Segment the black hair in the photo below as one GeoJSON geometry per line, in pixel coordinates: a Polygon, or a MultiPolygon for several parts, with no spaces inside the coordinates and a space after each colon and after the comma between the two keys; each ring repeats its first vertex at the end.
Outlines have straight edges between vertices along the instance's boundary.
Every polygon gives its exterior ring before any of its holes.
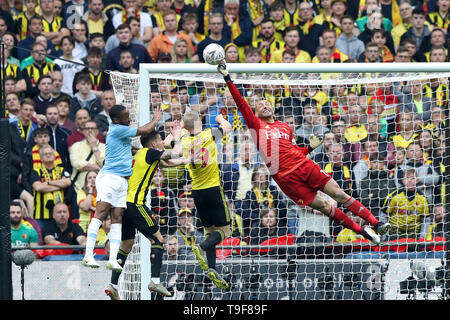
{"type": "Polygon", "coordinates": [[[112,120],[120,120],[121,115],[126,109],[127,108],[122,105],[114,105],[111,109],[109,114],[110,114],[111,121],[112,120]]]}
{"type": "Polygon", "coordinates": [[[152,142],[156,141],[157,138],[161,136],[160,135],[157,131],[153,131],[148,134],[140,136],[140,141],[143,147],[148,147],[148,145],[152,142]]]}

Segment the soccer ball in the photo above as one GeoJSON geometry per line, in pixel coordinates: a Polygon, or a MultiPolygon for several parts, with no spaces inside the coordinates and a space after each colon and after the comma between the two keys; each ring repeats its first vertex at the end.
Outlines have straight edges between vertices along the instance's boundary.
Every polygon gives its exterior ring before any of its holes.
{"type": "Polygon", "coordinates": [[[217,44],[213,43],[211,43],[204,49],[203,54],[204,61],[211,65],[217,65],[225,59],[225,53],[223,47],[217,44]]]}

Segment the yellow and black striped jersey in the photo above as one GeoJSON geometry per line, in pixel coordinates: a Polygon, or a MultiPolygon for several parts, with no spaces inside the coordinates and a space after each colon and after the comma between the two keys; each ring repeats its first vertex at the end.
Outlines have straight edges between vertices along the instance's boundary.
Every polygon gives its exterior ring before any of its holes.
{"type": "Polygon", "coordinates": [[[43,26],[43,31],[46,32],[59,32],[61,29],[63,25],[62,24],[63,18],[59,16],[55,16],[51,22],[50,22],[43,18],[42,20],[43,26]]]}
{"type": "Polygon", "coordinates": [[[188,133],[183,134],[181,141],[183,146],[183,154],[184,158],[188,158],[190,155],[193,160],[193,163],[186,165],[188,171],[192,180],[192,190],[199,190],[213,187],[220,186],[220,176],[218,162],[218,154],[216,142],[215,142],[212,129],[208,128],[197,134],[191,135],[188,133]]]}
{"type": "Polygon", "coordinates": [[[450,22],[450,14],[446,14],[448,15],[446,17],[442,17],[439,12],[432,12],[427,15],[426,20],[431,24],[439,28],[447,30],[448,27],[450,22]]]}
{"type": "Polygon", "coordinates": [[[152,180],[160,161],[160,158],[164,151],[151,148],[142,148],[133,156],[133,172],[128,181],[128,187],[127,202],[133,203],[138,205],[142,205],[146,204],[148,192],[149,192],[152,180]]]}
{"type": "MultiPolygon", "coordinates": [[[[275,39],[270,45],[269,47],[265,47],[260,51],[261,55],[261,62],[264,63],[268,63],[270,60],[272,54],[276,51],[282,49],[284,49],[285,45],[285,41],[280,41],[275,39]]],[[[259,38],[252,42],[253,47],[258,48],[259,48],[260,44],[265,40],[261,38],[259,38]]]]}
{"type": "Polygon", "coordinates": [[[444,108],[447,107],[449,96],[449,90],[447,85],[443,83],[439,83],[438,86],[431,86],[431,84],[424,84],[423,89],[423,95],[430,98],[434,99],[437,105],[444,108]]]}

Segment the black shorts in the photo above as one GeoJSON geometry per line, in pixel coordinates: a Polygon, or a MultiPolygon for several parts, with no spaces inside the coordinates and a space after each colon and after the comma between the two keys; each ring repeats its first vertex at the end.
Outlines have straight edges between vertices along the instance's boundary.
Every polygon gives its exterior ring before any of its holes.
{"type": "Polygon", "coordinates": [[[192,194],[198,215],[204,227],[212,227],[210,226],[220,227],[225,226],[230,224],[230,217],[227,204],[221,186],[198,190],[192,190],[192,194]]]}
{"type": "Polygon", "coordinates": [[[159,231],[159,226],[152,213],[150,209],[145,205],[138,205],[133,203],[127,202],[127,207],[124,213],[122,223],[122,240],[127,240],[134,239],[136,234],[136,229],[149,239],[154,239],[153,234],[159,231]]]}

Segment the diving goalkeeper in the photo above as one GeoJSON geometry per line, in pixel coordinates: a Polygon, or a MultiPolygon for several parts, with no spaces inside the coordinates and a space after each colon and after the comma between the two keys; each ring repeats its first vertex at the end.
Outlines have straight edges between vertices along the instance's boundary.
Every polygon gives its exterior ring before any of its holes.
{"type": "Polygon", "coordinates": [[[365,207],[359,201],[345,193],[331,176],[322,170],[320,166],[306,156],[323,142],[319,137],[311,134],[309,147],[300,148],[296,145],[292,131],[287,124],[274,119],[274,109],[270,102],[262,98],[255,103],[255,114],[236,88],[228,72],[225,60],[218,65],[218,71],[222,74],[227,85],[239,110],[243,116],[261,156],[269,170],[271,175],[283,192],[297,204],[311,207],[330,217],[339,224],[360,234],[375,244],[380,244],[380,236],[386,233],[390,229],[390,224],[381,222],[365,207]],[[362,227],[348,216],[340,209],[333,206],[316,192],[320,190],[338,202],[343,204],[345,208],[354,214],[362,218],[375,228],[373,229],[367,226],[362,227]]]}

